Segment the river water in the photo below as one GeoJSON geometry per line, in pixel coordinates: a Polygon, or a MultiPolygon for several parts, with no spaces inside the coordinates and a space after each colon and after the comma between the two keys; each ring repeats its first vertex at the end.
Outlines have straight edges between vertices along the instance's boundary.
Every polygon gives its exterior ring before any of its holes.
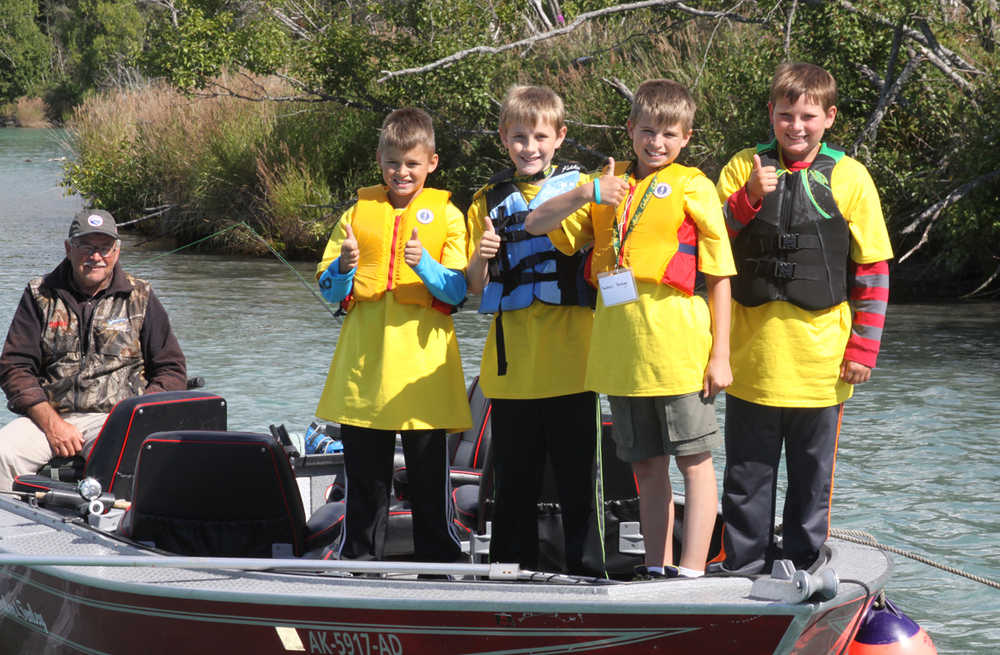
{"type": "MultiPolygon", "coordinates": [[[[994,581],[1000,580],[1000,310],[1000,303],[890,305],[878,370],[847,404],[840,443],[833,513],[834,528],[866,530],[879,541],[994,581]]],[[[340,325],[287,267],[275,259],[256,259],[188,253],[164,254],[126,236],[121,260],[127,270],[151,281],[169,314],[188,361],[189,374],[205,376],[208,388],[228,399],[231,429],[266,431],[270,423],[284,423],[292,431],[301,431],[310,423],[336,342],[340,325]]],[[[83,205],[79,197],[65,196],[60,184],[64,151],[59,130],[0,129],[0,329],[6,330],[27,279],[52,269],[63,256],[63,241],[72,215],[83,205]]],[[[1000,591],[899,555],[888,589],[890,598],[931,634],[940,653],[1000,653],[1000,591]]],[[[467,377],[475,376],[488,322],[468,308],[455,315],[467,377]]],[[[313,263],[295,263],[296,271],[311,280],[313,263]]],[[[715,463],[721,472],[725,457],[719,452],[715,463]]],[[[0,409],[0,423],[14,417],[0,409]]]]}

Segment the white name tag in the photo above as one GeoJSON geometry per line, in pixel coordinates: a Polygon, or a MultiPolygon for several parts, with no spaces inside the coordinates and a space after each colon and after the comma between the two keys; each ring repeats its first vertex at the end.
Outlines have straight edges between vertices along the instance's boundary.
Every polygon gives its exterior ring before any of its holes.
{"type": "Polygon", "coordinates": [[[630,269],[620,269],[615,271],[598,274],[598,284],[604,306],[612,306],[632,302],[638,299],[634,277],[630,269]]]}

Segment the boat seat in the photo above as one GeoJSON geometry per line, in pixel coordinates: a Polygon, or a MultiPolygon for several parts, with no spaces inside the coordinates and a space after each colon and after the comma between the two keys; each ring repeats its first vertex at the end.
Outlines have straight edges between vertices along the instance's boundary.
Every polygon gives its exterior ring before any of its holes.
{"type": "Polygon", "coordinates": [[[136,541],[149,543],[162,550],[185,555],[235,557],[283,557],[300,556],[311,550],[324,546],[335,538],[342,515],[334,504],[323,505],[307,523],[298,486],[286,450],[272,435],[254,433],[188,430],[156,433],[143,440],[133,483],[132,504],[119,526],[119,533],[136,541]]]}
{"type": "Polygon", "coordinates": [[[227,402],[220,396],[198,390],[156,392],[130,398],[117,403],[109,414],[86,460],[78,456],[83,465],[66,467],[57,460],[43,467],[39,473],[19,476],[14,483],[13,490],[24,491],[48,490],[55,488],[73,489],[76,481],[85,477],[95,477],[100,483],[103,490],[123,499],[131,499],[132,481],[140,445],[147,436],[155,432],[183,429],[225,430],[227,426],[227,402]]]}

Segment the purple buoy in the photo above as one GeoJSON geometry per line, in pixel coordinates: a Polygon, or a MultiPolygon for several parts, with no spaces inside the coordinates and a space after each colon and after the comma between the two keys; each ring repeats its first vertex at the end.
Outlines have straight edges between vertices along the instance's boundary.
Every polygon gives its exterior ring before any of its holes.
{"type": "Polygon", "coordinates": [[[868,611],[848,651],[849,655],[938,655],[930,636],[915,622],[898,609],[892,602],[885,599],[883,603],[876,602],[868,611]]]}

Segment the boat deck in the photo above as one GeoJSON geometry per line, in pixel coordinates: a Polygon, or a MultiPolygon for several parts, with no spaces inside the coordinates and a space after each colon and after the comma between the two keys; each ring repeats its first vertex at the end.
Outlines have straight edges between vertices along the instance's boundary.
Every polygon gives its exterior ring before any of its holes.
{"type": "MultiPolygon", "coordinates": [[[[356,578],[334,570],[318,574],[309,570],[313,560],[300,560],[302,572],[281,572],[212,568],[206,569],[103,566],[53,566],[35,567],[56,577],[109,591],[192,599],[221,600],[299,606],[420,609],[428,606],[459,611],[502,607],[508,611],[579,612],[591,606],[610,613],[635,613],[640,607],[644,612],[678,614],[711,612],[727,614],[799,614],[794,605],[751,598],[751,579],[738,577],[708,577],[695,580],[675,579],[669,581],[593,583],[566,583],[495,580],[416,580],[412,574],[356,578]]],[[[10,555],[93,558],[107,558],[143,556],[158,557],[49,512],[0,497],[0,553],[10,555]]],[[[885,553],[867,546],[832,540],[830,564],[840,579],[840,593],[854,596],[882,588],[892,565],[885,553]]],[[[802,602],[801,612],[815,612],[815,604],[802,602]]]]}

